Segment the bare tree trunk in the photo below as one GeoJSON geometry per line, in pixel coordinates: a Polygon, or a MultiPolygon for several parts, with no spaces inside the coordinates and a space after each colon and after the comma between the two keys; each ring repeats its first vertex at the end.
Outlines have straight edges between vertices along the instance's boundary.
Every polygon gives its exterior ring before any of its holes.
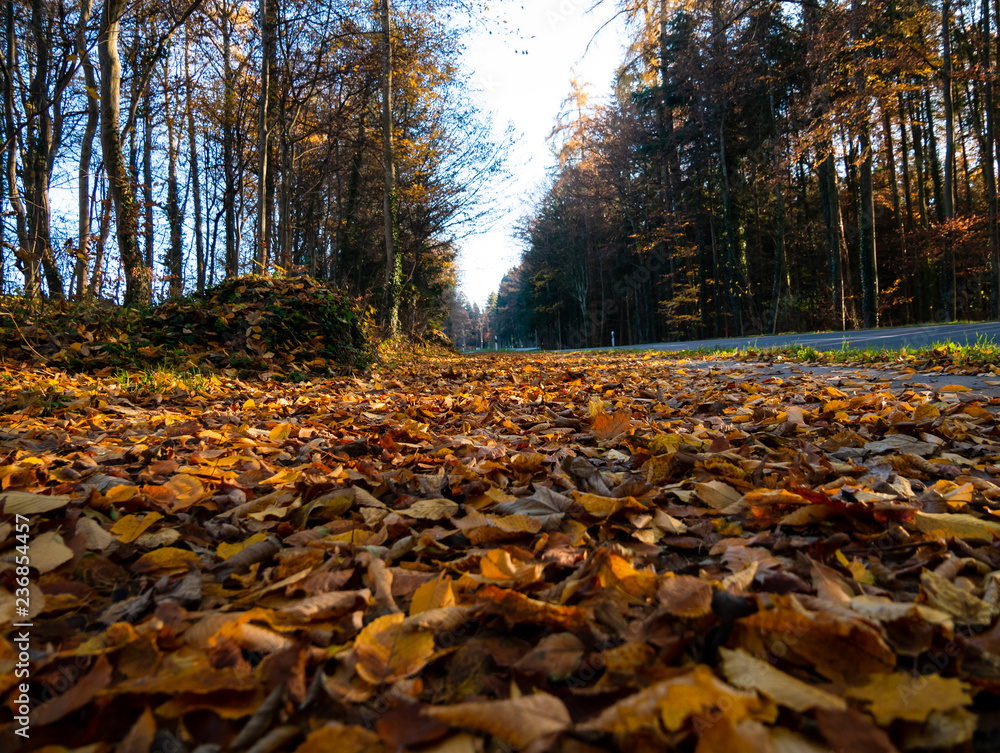
{"type": "MultiPolygon", "coordinates": [[[[858,215],[859,239],[859,265],[861,280],[863,327],[870,328],[878,326],[878,286],[874,224],[873,156],[868,113],[863,110],[858,134],[861,163],[859,172],[858,215]]],[[[862,111],[866,106],[867,89],[865,65],[860,55],[855,53],[855,80],[859,95],[862,99],[862,111]]],[[[862,41],[861,28],[861,0],[852,0],[853,19],[852,24],[852,34],[855,44],[860,45],[862,41]]]]}
{"type": "MultiPolygon", "coordinates": [[[[775,199],[775,231],[776,241],[774,273],[772,289],[772,303],[770,331],[773,335],[777,333],[778,318],[780,307],[780,300],[783,288],[787,286],[787,264],[785,244],[785,222],[784,205],[781,187],[781,180],[776,177],[774,189],[775,199]]],[[[778,133],[774,104],[774,98],[773,93],[770,97],[770,112],[771,122],[774,132],[778,133]]],[[[781,164],[780,148],[776,137],[773,161],[776,167],[781,164]]]]}
{"type": "Polygon", "coordinates": [[[164,260],[169,282],[169,294],[174,297],[179,297],[183,291],[183,217],[180,206],[177,171],[178,153],[180,149],[180,137],[175,126],[175,114],[172,110],[171,97],[171,83],[169,79],[169,67],[165,61],[164,66],[164,115],[167,134],[168,167],[167,188],[167,204],[166,211],[169,229],[169,246],[164,260]]]}
{"type": "Polygon", "coordinates": [[[226,6],[222,14],[222,35],[224,62],[224,94],[222,134],[225,186],[223,200],[225,221],[225,276],[229,278],[239,275],[239,257],[236,239],[236,220],[235,205],[236,199],[235,130],[236,126],[234,109],[235,87],[235,72],[233,68],[231,36],[232,23],[229,6],[226,6]]]}
{"type": "Polygon", "coordinates": [[[990,312],[993,319],[1000,319],[1000,235],[998,235],[997,200],[997,185],[994,164],[996,134],[992,84],[993,80],[993,64],[991,48],[991,29],[989,0],[982,1],[983,46],[982,63],[985,73],[985,86],[984,96],[986,113],[985,134],[985,142],[982,156],[988,213],[990,289],[990,312]]]}
{"type": "Polygon", "coordinates": [[[144,244],[145,264],[151,271],[155,269],[154,244],[154,215],[152,163],[153,137],[153,125],[152,102],[151,95],[148,88],[142,97],[143,138],[142,151],[143,185],[142,189],[144,221],[144,244]]]}
{"type": "MultiPolygon", "coordinates": [[[[886,161],[893,202],[893,212],[900,244],[901,256],[900,283],[904,298],[908,299],[912,296],[910,271],[907,256],[906,236],[904,228],[898,184],[896,177],[895,154],[894,148],[891,117],[888,106],[884,104],[882,108],[886,161]]],[[[903,170],[905,176],[905,145],[903,170]]],[[[905,127],[902,131],[905,139],[905,127]]]]}
{"type": "Polygon", "coordinates": [[[5,131],[11,140],[6,151],[6,172],[8,199],[15,216],[16,240],[15,255],[17,267],[24,277],[24,294],[30,298],[38,295],[40,283],[37,263],[32,263],[29,252],[30,245],[28,237],[26,208],[21,198],[17,180],[18,149],[17,136],[20,124],[15,122],[14,85],[12,78],[12,72],[17,60],[18,53],[16,48],[13,9],[13,0],[9,0],[5,5],[5,36],[6,48],[3,68],[4,80],[3,94],[4,106],[5,131]]]}
{"type": "MultiPolygon", "coordinates": [[[[103,285],[104,264],[106,244],[110,229],[111,207],[111,201],[106,198],[101,201],[101,212],[98,235],[94,257],[94,263],[91,275],[89,289],[93,296],[99,297],[102,291],[103,285]]],[[[97,185],[101,185],[98,178],[95,182],[95,192],[97,185]]]]}
{"type": "Polygon", "coordinates": [[[925,229],[929,226],[929,220],[928,199],[926,189],[926,179],[923,131],[915,113],[912,100],[908,105],[913,142],[914,156],[914,165],[917,183],[917,202],[920,225],[925,229]]]}
{"type": "Polygon", "coordinates": [[[943,197],[941,167],[937,147],[937,140],[934,119],[934,110],[930,95],[929,86],[924,92],[924,104],[926,119],[924,134],[926,138],[926,150],[928,156],[937,221],[942,222],[946,221],[945,207],[943,197]]]}
{"type": "Polygon", "coordinates": [[[911,192],[911,184],[909,170],[908,143],[906,127],[906,111],[902,93],[897,92],[897,103],[899,115],[901,159],[902,172],[903,194],[906,211],[905,228],[907,232],[912,232],[914,221],[913,206],[911,192]]]}
{"type": "Polygon", "coordinates": [[[137,241],[137,226],[138,212],[129,171],[125,163],[119,127],[120,109],[121,66],[118,48],[120,20],[126,0],[106,0],[102,16],[102,30],[98,43],[101,72],[101,137],[105,163],[116,218],[118,246],[126,281],[124,303],[129,306],[148,305],[151,301],[151,270],[145,264],[137,241]]]}
{"type": "Polygon", "coordinates": [[[77,258],[74,273],[76,280],[76,296],[81,299],[87,296],[87,277],[90,246],[90,168],[92,157],[93,141],[96,134],[99,117],[99,105],[96,79],[86,40],[86,28],[92,13],[92,0],[82,0],[77,30],[76,49],[84,75],[84,81],[87,100],[87,118],[81,143],[78,173],[78,235],[77,258]]]}
{"type": "Polygon", "coordinates": [[[273,114],[274,83],[276,52],[276,0],[259,0],[262,40],[262,58],[258,124],[258,177],[257,218],[257,246],[255,257],[257,268],[255,272],[264,274],[271,264],[270,255],[272,228],[271,218],[273,203],[273,168],[271,157],[271,137],[273,114]]]}
{"type": "MultiPolygon", "coordinates": [[[[50,59],[48,12],[41,0],[32,0],[32,27],[35,39],[34,73],[29,88],[29,98],[26,104],[28,124],[24,179],[27,196],[28,246],[29,259],[28,265],[36,271],[41,263],[50,297],[63,298],[63,281],[55,263],[51,243],[49,182],[53,152],[53,125],[48,70],[50,59]]],[[[37,291],[25,291],[30,295],[37,291]]]]}
{"type": "Polygon", "coordinates": [[[194,214],[194,229],[196,264],[196,285],[199,292],[205,290],[206,280],[206,264],[203,231],[203,224],[198,153],[192,93],[194,85],[190,68],[190,35],[186,29],[184,58],[185,68],[185,110],[189,151],[189,168],[194,214]]]}
{"type": "MultiPolygon", "coordinates": [[[[942,59],[941,79],[945,126],[945,154],[943,200],[943,214],[945,222],[950,222],[955,216],[954,202],[955,182],[955,142],[951,48],[951,0],[943,0],[941,13],[942,59]]],[[[956,276],[954,252],[949,228],[945,230],[943,267],[941,271],[944,307],[950,319],[956,319],[956,297],[955,280],[956,276]]]]}
{"type": "Polygon", "coordinates": [[[392,91],[393,56],[390,23],[390,0],[381,0],[382,74],[383,165],[385,174],[383,199],[385,254],[385,278],[383,296],[383,329],[390,338],[399,333],[399,316],[402,270],[402,261],[398,251],[397,196],[394,151],[392,91]]]}

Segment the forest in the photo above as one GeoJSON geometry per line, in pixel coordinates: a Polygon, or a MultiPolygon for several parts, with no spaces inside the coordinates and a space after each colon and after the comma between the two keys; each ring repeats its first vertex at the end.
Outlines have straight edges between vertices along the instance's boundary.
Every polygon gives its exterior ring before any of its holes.
{"type": "Polygon", "coordinates": [[[767,2],[744,0],[698,0],[688,3],[622,0],[612,10],[630,18],[633,37],[609,101],[592,105],[587,82],[575,81],[550,139],[559,164],[521,225],[522,263],[508,272],[486,312],[502,343],[563,347],[608,345],[615,330],[618,344],[991,318],[998,318],[997,133],[995,94],[1000,3],[910,0],[767,2]]]}
{"type": "Polygon", "coordinates": [[[417,334],[444,323],[456,280],[455,241],[488,212],[475,197],[480,186],[503,170],[504,147],[470,104],[460,63],[462,31],[470,16],[461,2],[388,2],[265,0],[251,4],[235,0],[107,1],[10,0],[4,4],[0,61],[3,118],[0,126],[1,291],[10,296],[34,299],[103,299],[140,307],[245,274],[308,274],[347,293],[392,328],[417,334]]]}

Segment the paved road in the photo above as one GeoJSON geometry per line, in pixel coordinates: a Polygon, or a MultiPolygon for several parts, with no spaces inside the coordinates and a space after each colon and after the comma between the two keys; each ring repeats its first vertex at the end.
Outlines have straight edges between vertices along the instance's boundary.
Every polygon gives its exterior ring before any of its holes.
{"type": "Polygon", "coordinates": [[[1000,322],[985,322],[973,324],[935,325],[808,334],[794,334],[740,338],[709,339],[697,341],[659,343],[627,347],[641,349],[668,350],[695,350],[701,348],[767,348],[790,345],[812,346],[818,350],[838,350],[846,343],[847,347],[862,348],[873,347],[877,348],[926,347],[943,342],[953,342],[960,345],[974,344],[982,338],[1000,343],[1000,322]]]}

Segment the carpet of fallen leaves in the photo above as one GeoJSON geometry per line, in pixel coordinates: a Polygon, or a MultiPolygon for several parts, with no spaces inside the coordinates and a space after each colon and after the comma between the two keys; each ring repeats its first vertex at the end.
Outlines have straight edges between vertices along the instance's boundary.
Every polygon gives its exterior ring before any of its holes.
{"type": "Polygon", "coordinates": [[[0,374],[6,413],[0,417],[0,631],[0,749],[132,753],[431,751],[792,751],[997,750],[1000,746],[1000,458],[999,399],[959,384],[929,387],[913,372],[876,378],[802,373],[769,377],[767,364],[679,363],[654,354],[499,355],[426,359],[356,378],[288,384],[230,379],[209,392],[127,393],[119,382],[35,370],[0,374]],[[17,735],[18,680],[17,521],[27,518],[30,532],[30,740],[17,735]]]}

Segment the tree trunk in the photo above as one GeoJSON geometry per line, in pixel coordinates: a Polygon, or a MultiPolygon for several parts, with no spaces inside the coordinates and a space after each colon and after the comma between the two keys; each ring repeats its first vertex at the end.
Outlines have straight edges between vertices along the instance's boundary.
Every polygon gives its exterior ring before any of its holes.
{"type": "Polygon", "coordinates": [[[183,217],[180,206],[177,170],[178,154],[180,147],[180,137],[175,125],[174,113],[171,109],[171,91],[168,65],[164,63],[164,114],[167,133],[168,166],[167,189],[167,202],[166,211],[169,229],[169,246],[164,260],[169,282],[169,295],[178,298],[183,292],[183,217]]]}
{"type": "Polygon", "coordinates": [[[990,301],[990,310],[991,318],[996,319],[1000,318],[1000,238],[998,234],[997,211],[997,185],[994,165],[995,143],[995,120],[992,83],[993,79],[993,63],[991,49],[991,29],[989,0],[982,1],[983,46],[982,63],[985,73],[984,97],[986,113],[985,134],[985,142],[982,157],[988,214],[990,301]]]}
{"type": "MultiPolygon", "coordinates": [[[[878,287],[874,225],[873,157],[868,114],[865,110],[867,90],[865,64],[857,51],[854,58],[855,69],[855,82],[862,101],[862,111],[858,134],[861,163],[859,173],[858,214],[859,240],[859,265],[861,280],[863,327],[870,328],[878,326],[878,287]]],[[[854,15],[852,23],[853,42],[860,47],[862,42],[860,13],[861,0],[852,0],[854,15]]]]}
{"type": "Polygon", "coordinates": [[[196,131],[194,117],[192,92],[194,85],[190,69],[190,35],[185,33],[185,108],[189,154],[189,168],[194,214],[194,229],[196,264],[196,284],[198,292],[203,292],[206,284],[206,263],[203,234],[203,225],[200,180],[196,131]]]}
{"type": "MultiPolygon", "coordinates": [[[[943,100],[945,128],[945,151],[944,182],[942,200],[944,220],[949,223],[955,216],[954,200],[955,184],[955,142],[951,48],[951,0],[943,0],[941,13],[942,59],[941,81],[943,100]]],[[[949,227],[945,229],[944,242],[943,267],[941,271],[943,303],[948,318],[952,320],[956,319],[955,262],[949,227]]]]}
{"type": "MultiPolygon", "coordinates": [[[[50,60],[49,39],[50,30],[46,8],[41,0],[32,0],[32,27],[35,39],[34,73],[29,89],[29,99],[26,105],[28,125],[24,176],[27,198],[28,249],[29,259],[28,264],[34,271],[41,263],[50,297],[63,298],[63,281],[55,263],[51,243],[51,210],[49,192],[49,182],[53,149],[53,129],[48,70],[50,60]]],[[[30,298],[37,290],[26,291],[30,298]]],[[[37,277],[37,270],[31,274],[37,277]]]]}
{"type": "Polygon", "coordinates": [[[5,6],[5,54],[3,98],[4,106],[5,132],[11,140],[6,151],[6,173],[8,200],[14,213],[16,233],[15,264],[24,277],[24,292],[26,297],[31,298],[38,295],[40,285],[38,266],[30,259],[26,208],[21,198],[17,180],[17,168],[19,151],[16,146],[16,135],[19,130],[20,123],[15,122],[14,84],[10,76],[17,55],[12,0],[8,0],[5,6]]]}
{"type": "Polygon", "coordinates": [[[917,202],[920,225],[925,229],[929,227],[929,214],[926,189],[925,157],[923,145],[924,141],[922,128],[915,114],[912,102],[908,102],[908,107],[910,119],[914,154],[914,163],[917,185],[917,202]]]}
{"type": "Polygon", "coordinates": [[[222,136],[225,183],[223,199],[224,208],[225,254],[225,275],[227,279],[239,275],[239,254],[237,244],[236,213],[235,208],[237,187],[236,183],[235,144],[236,115],[234,111],[235,89],[235,73],[232,60],[231,23],[230,8],[226,5],[221,16],[224,62],[224,80],[222,136]]]}
{"type": "Polygon", "coordinates": [[[86,28],[92,12],[92,0],[83,0],[77,29],[76,48],[84,75],[84,81],[87,100],[87,118],[81,143],[78,173],[78,236],[77,261],[75,266],[76,288],[77,297],[83,299],[87,294],[87,273],[90,245],[90,168],[92,157],[93,142],[97,129],[99,117],[99,103],[96,79],[86,40],[86,28]]]}
{"type": "MultiPolygon", "coordinates": [[[[775,208],[775,241],[776,245],[775,254],[774,275],[772,287],[772,303],[770,327],[770,333],[776,334],[777,330],[781,296],[783,289],[787,282],[787,264],[785,244],[785,223],[784,206],[780,180],[776,178],[774,182],[775,208]]],[[[773,93],[770,97],[770,112],[771,124],[775,134],[778,133],[774,104],[774,98],[773,93]]],[[[775,166],[781,164],[780,155],[780,150],[777,145],[777,135],[773,161],[775,166]]]]}
{"type": "Polygon", "coordinates": [[[128,306],[142,306],[151,303],[151,277],[149,267],[145,265],[137,240],[137,228],[138,212],[130,174],[124,159],[119,128],[121,68],[118,46],[120,19],[126,0],[106,0],[102,15],[102,29],[98,42],[101,77],[101,139],[110,191],[115,212],[118,246],[126,281],[124,303],[128,306]]]}
{"type": "Polygon", "coordinates": [[[390,0],[381,0],[382,80],[382,99],[384,183],[383,202],[385,253],[385,278],[383,296],[383,329],[390,338],[399,333],[399,313],[402,271],[401,257],[398,251],[397,194],[394,155],[392,88],[393,60],[390,21],[390,0]]]}
{"type": "Polygon", "coordinates": [[[259,0],[262,40],[262,59],[260,93],[258,116],[258,169],[257,226],[256,273],[265,274],[271,264],[270,253],[272,232],[273,190],[274,182],[270,140],[275,109],[272,105],[276,83],[274,79],[276,67],[276,29],[277,17],[276,0],[259,0]]]}
{"type": "MultiPolygon", "coordinates": [[[[893,211],[900,247],[900,267],[898,271],[900,280],[900,289],[906,301],[912,296],[910,273],[907,255],[906,237],[904,228],[898,184],[896,178],[895,155],[893,140],[891,116],[887,105],[883,105],[882,111],[886,161],[893,202],[893,211]]],[[[905,174],[905,150],[903,170],[905,174]]],[[[902,132],[905,140],[905,128],[902,132]]]]}
{"type": "Polygon", "coordinates": [[[905,226],[906,232],[912,232],[914,223],[913,206],[911,192],[911,185],[909,172],[908,143],[906,128],[906,111],[902,94],[900,91],[897,95],[897,103],[899,115],[901,162],[902,170],[901,174],[903,186],[903,194],[906,211],[905,226]]]}
{"type": "Polygon", "coordinates": [[[151,96],[148,90],[142,96],[143,104],[142,108],[143,118],[143,138],[142,151],[143,185],[142,189],[144,222],[143,229],[145,262],[147,267],[152,271],[154,267],[154,236],[152,156],[153,144],[153,121],[151,96]]]}
{"type": "Polygon", "coordinates": [[[929,159],[936,212],[938,223],[946,221],[945,207],[943,196],[941,169],[937,148],[937,141],[935,130],[933,106],[930,95],[930,88],[924,90],[924,103],[926,115],[926,123],[925,134],[927,142],[927,151],[929,159]]]}

